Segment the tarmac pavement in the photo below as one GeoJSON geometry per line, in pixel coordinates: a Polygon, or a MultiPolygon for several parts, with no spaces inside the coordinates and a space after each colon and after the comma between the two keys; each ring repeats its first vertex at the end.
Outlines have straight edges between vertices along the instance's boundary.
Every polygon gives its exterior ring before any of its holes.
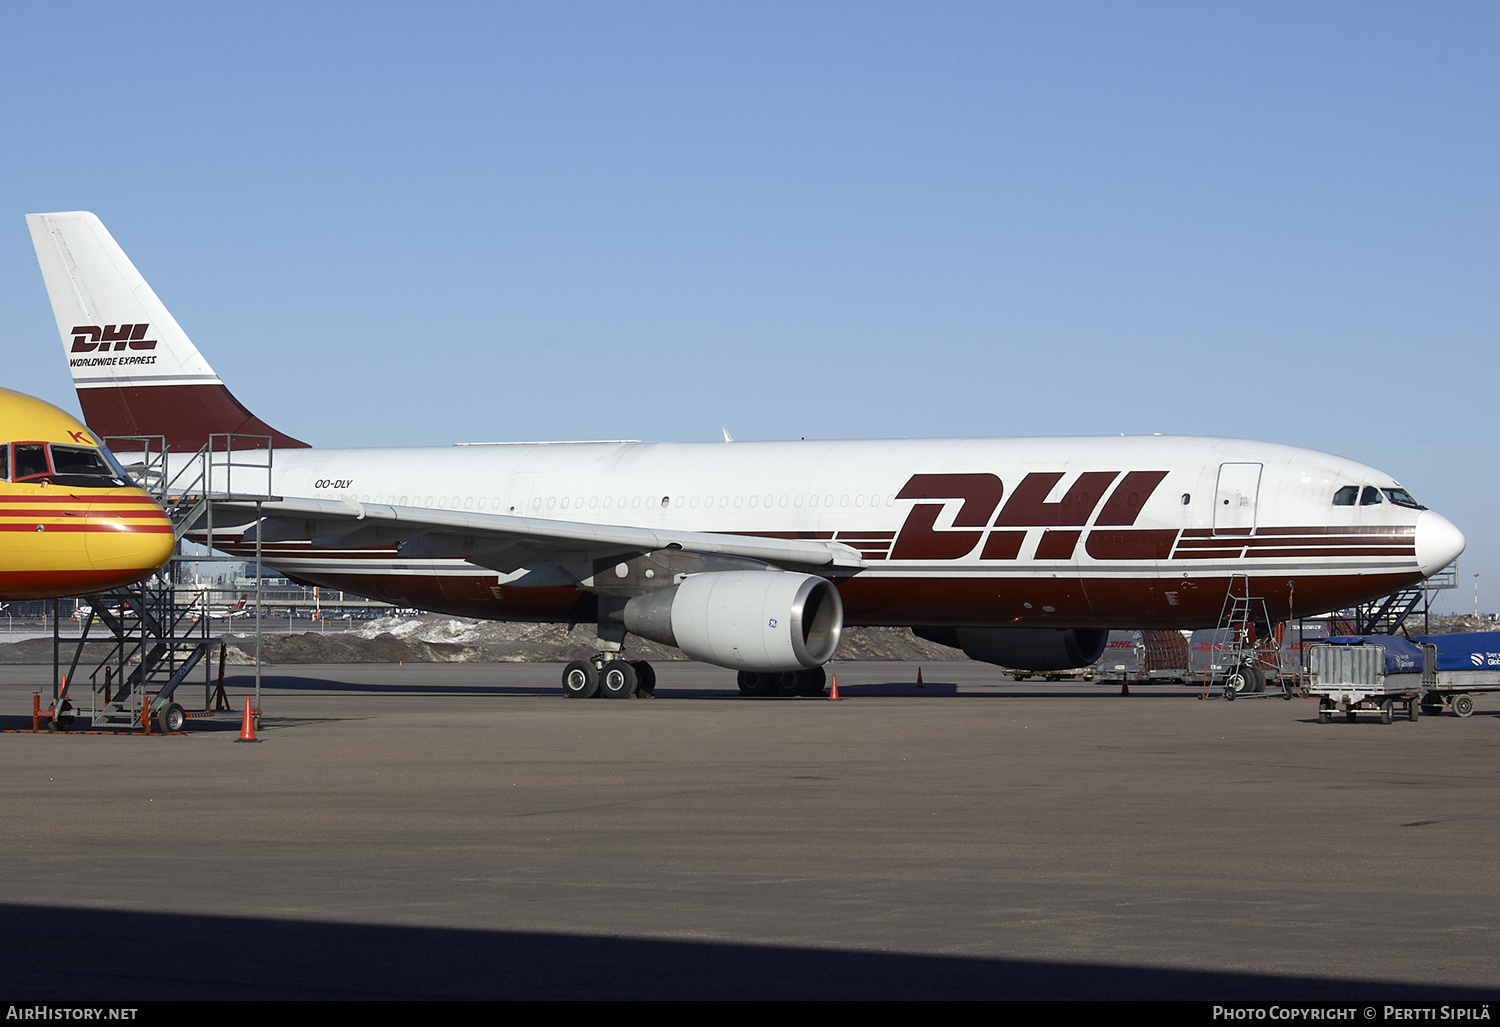
{"type": "MultiPolygon", "coordinates": [[[[1481,698],[1474,716],[1318,725],[1313,701],[1200,699],[1185,687],[1021,683],[977,663],[928,664],[920,691],[913,664],[836,664],[843,701],[741,699],[726,670],[664,662],[655,701],[565,700],[555,665],[433,665],[269,668],[259,745],[237,745],[238,716],[191,722],[187,734],[165,737],[29,734],[31,697],[51,668],[0,667],[0,728],[0,769],[0,997],[17,1000],[208,998],[1092,998],[1462,1000],[1500,997],[1500,808],[1494,785],[1500,742],[1500,703],[1481,698]]],[[[251,679],[237,667],[228,692],[240,704],[251,679]]]]}

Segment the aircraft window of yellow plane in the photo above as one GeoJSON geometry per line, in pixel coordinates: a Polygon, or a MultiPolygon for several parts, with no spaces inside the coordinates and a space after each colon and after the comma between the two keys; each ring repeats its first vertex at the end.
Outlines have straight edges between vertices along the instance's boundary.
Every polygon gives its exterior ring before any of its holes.
{"type": "Polygon", "coordinates": [[[14,455],[14,481],[19,482],[49,476],[51,469],[47,461],[44,443],[17,443],[13,445],[14,455]]]}
{"type": "Polygon", "coordinates": [[[116,488],[131,484],[124,472],[106,451],[92,447],[39,443],[15,443],[12,447],[14,454],[14,482],[45,480],[54,484],[71,487],[116,488]]]}

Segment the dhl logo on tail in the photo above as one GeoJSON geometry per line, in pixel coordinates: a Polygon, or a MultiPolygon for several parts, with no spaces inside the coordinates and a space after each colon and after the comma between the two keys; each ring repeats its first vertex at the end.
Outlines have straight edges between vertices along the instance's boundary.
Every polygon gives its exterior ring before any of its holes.
{"type": "Polygon", "coordinates": [[[158,341],[145,339],[149,323],[97,326],[75,326],[71,329],[73,337],[71,352],[75,353],[102,352],[113,350],[117,352],[128,348],[134,350],[154,350],[158,341]]]}

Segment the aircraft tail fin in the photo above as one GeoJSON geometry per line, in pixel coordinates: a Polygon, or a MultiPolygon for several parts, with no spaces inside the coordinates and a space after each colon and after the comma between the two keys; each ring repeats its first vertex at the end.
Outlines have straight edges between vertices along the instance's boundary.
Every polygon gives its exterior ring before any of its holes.
{"type": "MultiPolygon", "coordinates": [[[[269,427],[247,409],[231,394],[94,213],[78,212],[27,214],[26,218],[86,424],[99,436],[164,435],[169,451],[196,451],[218,433],[272,437],[276,448],[308,448],[306,444],[269,427]]],[[[236,439],[235,448],[263,448],[262,440],[236,439]]]]}

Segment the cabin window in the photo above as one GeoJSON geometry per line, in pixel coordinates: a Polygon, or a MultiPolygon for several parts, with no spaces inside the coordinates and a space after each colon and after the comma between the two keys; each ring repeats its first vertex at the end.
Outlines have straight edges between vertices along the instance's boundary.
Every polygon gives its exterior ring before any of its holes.
{"type": "Polygon", "coordinates": [[[1366,486],[1362,491],[1359,505],[1363,506],[1376,505],[1380,504],[1382,501],[1380,490],[1374,487],[1366,486]]]}
{"type": "Polygon", "coordinates": [[[9,455],[10,447],[7,445],[0,445],[0,478],[9,479],[9,455]]]}
{"type": "Polygon", "coordinates": [[[1332,505],[1339,506],[1354,506],[1358,495],[1359,490],[1357,486],[1350,485],[1339,488],[1333,498],[1332,505]]]}

